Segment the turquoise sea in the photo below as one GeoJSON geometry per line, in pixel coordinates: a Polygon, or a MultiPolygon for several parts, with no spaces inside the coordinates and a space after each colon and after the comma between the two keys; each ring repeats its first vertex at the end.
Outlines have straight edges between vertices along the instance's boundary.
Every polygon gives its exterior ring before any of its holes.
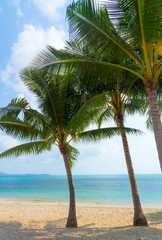
{"type": "MultiPolygon", "coordinates": [[[[68,201],[69,194],[68,191],[67,179],[66,176],[35,175],[17,175],[13,176],[0,176],[0,199],[13,199],[46,200],[55,200],[68,201]]],[[[76,194],[76,200],[80,202],[89,202],[122,205],[132,205],[132,200],[130,188],[129,180],[127,175],[84,175],[80,176],[76,175],[78,176],[73,176],[76,194]]],[[[141,174],[135,176],[137,181],[140,196],[141,200],[143,206],[149,206],[162,207],[162,174],[150,175],[139,175],[141,174]]]]}

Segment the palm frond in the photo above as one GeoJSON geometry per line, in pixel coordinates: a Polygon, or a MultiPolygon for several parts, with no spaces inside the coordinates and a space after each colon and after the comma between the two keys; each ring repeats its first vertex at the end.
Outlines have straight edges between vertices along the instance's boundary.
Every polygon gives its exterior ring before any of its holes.
{"type": "MultiPolygon", "coordinates": [[[[134,74],[140,78],[143,79],[142,75],[141,75],[136,66],[137,65],[132,65],[128,66],[120,64],[112,63],[112,61],[102,61],[105,59],[102,59],[99,55],[97,58],[97,52],[99,51],[94,52],[96,53],[96,58],[92,58],[91,54],[89,55],[88,55],[81,53],[79,49],[77,53],[72,50],[73,51],[63,51],[57,50],[54,48],[50,46],[48,46],[48,47],[37,55],[33,60],[31,64],[34,68],[39,69],[45,67],[47,67],[49,72],[50,71],[57,74],[58,70],[62,72],[62,74],[68,71],[74,71],[75,69],[75,72],[79,71],[86,72],[87,78],[92,78],[97,81],[99,78],[102,79],[102,75],[104,75],[104,78],[108,77],[110,71],[118,69],[122,69],[134,74]]],[[[112,53],[111,57],[111,59],[113,55],[112,53]]]]}
{"type": "Polygon", "coordinates": [[[78,139],[81,140],[89,142],[90,141],[98,141],[104,139],[113,137],[120,134],[121,130],[124,130],[126,133],[131,134],[139,134],[143,133],[139,130],[131,128],[119,128],[113,127],[115,128],[103,128],[87,131],[83,132],[79,134],[78,135],[78,139]]]}
{"type": "Polygon", "coordinates": [[[106,44],[109,46],[107,43],[111,42],[115,45],[117,49],[121,49],[124,52],[135,61],[139,68],[143,69],[143,68],[137,54],[136,54],[127,42],[122,39],[111,22],[108,12],[106,8],[100,8],[99,6],[95,0],[84,0],[74,3],[74,2],[68,7],[67,12],[67,16],[69,23],[70,33],[75,40],[80,40],[78,41],[86,40],[88,45],[92,46],[100,46],[97,48],[106,48],[106,44]]]}
{"type": "Polygon", "coordinates": [[[0,112],[0,120],[2,123],[0,124],[2,129],[6,131],[7,134],[10,134],[16,137],[23,138],[35,139],[38,137],[43,138],[47,138],[49,135],[49,123],[47,119],[40,113],[36,110],[31,109],[28,102],[23,98],[18,98],[20,99],[15,99],[11,100],[11,102],[8,106],[1,109],[0,112]]]}
{"type": "Polygon", "coordinates": [[[153,131],[153,126],[152,121],[151,114],[149,114],[147,119],[145,123],[148,130],[149,129],[151,131],[153,131]]]}
{"type": "Polygon", "coordinates": [[[4,108],[0,108],[0,117],[6,116],[6,118],[11,118],[16,119],[19,115],[21,111],[21,109],[25,109],[26,107],[26,110],[29,106],[29,104],[25,98],[16,98],[12,99],[10,103],[5,107],[4,108]],[[15,107],[17,108],[14,108],[15,107]]]}
{"type": "Polygon", "coordinates": [[[108,109],[104,110],[103,111],[99,117],[97,121],[98,127],[101,128],[101,126],[104,122],[107,123],[109,123],[107,122],[114,118],[114,113],[111,109],[107,108],[108,109]]]}
{"type": "Polygon", "coordinates": [[[25,155],[34,154],[39,154],[45,150],[50,150],[51,148],[51,144],[47,141],[36,141],[34,142],[30,142],[19,145],[9,149],[5,151],[0,154],[0,158],[7,157],[11,157],[9,156],[16,157],[17,157],[23,154],[25,155]]]}
{"type": "Polygon", "coordinates": [[[45,116],[52,121],[57,126],[58,132],[59,130],[59,126],[58,122],[60,122],[60,126],[63,118],[65,114],[64,111],[65,93],[65,89],[61,87],[61,83],[62,77],[51,74],[45,69],[37,71],[32,69],[25,69],[21,77],[25,83],[26,86],[35,94],[36,94],[39,104],[40,110],[41,108],[45,116]]]}
{"type": "Polygon", "coordinates": [[[125,39],[130,39],[134,42],[134,46],[136,44],[140,46],[142,43],[140,16],[141,14],[142,27],[143,29],[146,42],[154,42],[160,40],[161,40],[162,34],[162,24],[161,20],[162,10],[162,5],[161,1],[157,0],[124,0],[117,0],[118,6],[118,12],[117,10],[113,11],[113,17],[118,17],[121,26],[124,31],[125,28],[125,39]],[[120,18],[119,15],[119,11],[120,13],[120,18]]]}
{"type": "Polygon", "coordinates": [[[75,148],[68,144],[67,147],[68,153],[68,157],[70,164],[71,169],[75,164],[76,160],[77,162],[77,157],[79,153],[79,151],[75,148]]]}
{"type": "Polygon", "coordinates": [[[21,121],[16,119],[9,119],[4,117],[0,119],[0,128],[1,130],[6,132],[6,133],[15,137],[22,138],[20,139],[25,139],[29,138],[31,139],[35,139],[40,135],[40,131],[36,128],[35,128],[26,122],[21,121]]]}
{"type": "MultiPolygon", "coordinates": [[[[77,133],[82,131],[87,127],[93,122],[96,122],[96,119],[98,119],[100,112],[106,104],[106,96],[107,92],[98,95],[91,98],[83,104],[83,105],[76,113],[73,117],[69,125],[68,124],[68,129],[73,133],[75,132],[77,133]],[[82,122],[81,120],[82,118],[82,122]]],[[[74,134],[70,134],[72,135],[74,134]]]]}
{"type": "Polygon", "coordinates": [[[124,110],[128,115],[132,115],[136,113],[139,113],[143,115],[145,114],[149,106],[149,103],[147,99],[141,98],[139,97],[141,96],[135,96],[137,97],[130,98],[129,101],[128,100],[124,107],[124,110]]]}

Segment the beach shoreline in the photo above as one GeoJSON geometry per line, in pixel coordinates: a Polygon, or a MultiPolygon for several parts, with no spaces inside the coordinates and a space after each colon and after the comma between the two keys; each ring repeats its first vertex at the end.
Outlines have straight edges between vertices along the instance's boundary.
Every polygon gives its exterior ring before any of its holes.
{"type": "Polygon", "coordinates": [[[74,229],[69,229],[65,228],[68,212],[68,202],[58,201],[45,201],[35,199],[33,200],[0,199],[0,240],[31,240],[43,239],[54,240],[75,240],[79,239],[86,240],[139,240],[162,240],[162,208],[149,208],[143,207],[144,212],[149,224],[149,227],[133,227],[133,207],[128,206],[126,207],[95,204],[91,205],[91,204],[77,202],[77,210],[78,228],[74,229]]]}
{"type": "MultiPolygon", "coordinates": [[[[69,201],[58,200],[54,200],[36,199],[24,199],[12,198],[14,199],[8,198],[0,198],[0,203],[7,202],[13,203],[17,202],[28,203],[42,203],[58,205],[63,205],[67,206],[69,205],[69,201]]],[[[76,201],[76,205],[78,206],[97,207],[108,207],[127,208],[133,208],[133,202],[132,204],[126,203],[103,203],[99,202],[83,201],[76,201]]],[[[162,203],[158,204],[145,204],[147,203],[141,205],[143,206],[141,207],[145,208],[162,209],[162,203]]]]}

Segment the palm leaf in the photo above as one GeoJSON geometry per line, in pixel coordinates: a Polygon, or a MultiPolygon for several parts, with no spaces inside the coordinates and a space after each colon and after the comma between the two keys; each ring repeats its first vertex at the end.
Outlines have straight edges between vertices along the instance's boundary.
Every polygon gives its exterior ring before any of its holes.
{"type": "Polygon", "coordinates": [[[61,88],[60,80],[56,75],[48,73],[47,69],[43,70],[36,71],[32,69],[25,69],[21,76],[21,77],[30,90],[31,91],[35,94],[36,94],[39,104],[40,109],[42,109],[42,110],[46,116],[46,117],[50,118],[52,117],[53,122],[57,127],[58,131],[61,131],[59,130],[61,123],[61,122],[65,114],[64,111],[65,94],[63,93],[65,92],[64,88],[61,88]]]}
{"type": "MultiPolygon", "coordinates": [[[[74,72],[74,69],[79,71],[86,69],[87,78],[92,75],[94,79],[99,79],[99,75],[102,80],[101,74],[107,75],[108,77],[108,73],[114,69],[121,69],[126,70],[134,74],[140,78],[143,79],[142,75],[134,68],[137,66],[130,65],[130,67],[129,67],[119,64],[112,63],[99,58],[92,58],[91,55],[83,55],[83,53],[80,53],[78,48],[77,53],[73,51],[60,51],[50,46],[48,46],[48,47],[36,56],[33,60],[31,64],[32,67],[38,69],[46,67],[48,68],[48,70],[54,73],[58,72],[58,69],[64,73],[64,72],[73,70],[74,72]]],[[[97,53],[96,51],[96,55],[97,57],[97,53]]]]}
{"type": "Polygon", "coordinates": [[[26,122],[21,121],[16,119],[10,119],[9,122],[7,117],[5,121],[5,119],[4,117],[0,119],[0,129],[4,131],[8,134],[13,136],[16,137],[23,139],[35,139],[39,136],[41,136],[41,132],[36,128],[35,128],[26,122]]]}
{"type": "Polygon", "coordinates": [[[7,133],[17,137],[24,138],[36,139],[39,135],[40,138],[47,138],[49,135],[49,130],[50,126],[49,125],[49,121],[40,113],[36,110],[31,109],[28,102],[24,99],[23,98],[17,99],[18,98],[11,100],[11,103],[6,107],[0,110],[0,121],[3,122],[1,126],[6,132],[7,133]],[[24,114],[19,114],[22,113],[24,114]]]}
{"type": "Polygon", "coordinates": [[[23,154],[25,155],[34,154],[39,154],[45,150],[50,150],[51,148],[51,144],[47,141],[36,141],[34,142],[30,142],[16,146],[5,151],[0,154],[0,158],[13,156],[17,157],[23,154]]]}
{"type": "Polygon", "coordinates": [[[100,49],[104,47],[105,50],[105,45],[109,40],[110,41],[117,46],[116,47],[122,50],[123,51],[130,57],[135,61],[139,68],[143,69],[143,67],[138,57],[131,47],[127,44],[127,42],[123,40],[117,32],[110,20],[107,9],[103,8],[101,9],[95,0],[82,0],[72,4],[68,7],[67,12],[67,17],[69,22],[70,28],[70,32],[72,36],[75,40],[81,40],[86,39],[88,45],[99,45],[100,49]]]}
{"type": "Polygon", "coordinates": [[[87,131],[86,131],[82,133],[78,134],[78,139],[81,140],[89,142],[90,141],[98,141],[103,139],[110,138],[112,137],[120,134],[121,130],[124,130],[126,133],[131,134],[141,134],[142,132],[136,129],[130,128],[119,128],[113,127],[115,128],[103,128],[87,131]]]}
{"type": "Polygon", "coordinates": [[[96,119],[98,119],[100,112],[103,108],[106,103],[106,96],[107,92],[106,92],[99,95],[93,97],[88,100],[76,113],[73,117],[71,121],[68,126],[69,131],[70,130],[73,130],[71,135],[72,135],[76,132],[77,133],[82,131],[87,127],[93,122],[96,122],[96,119]],[[81,118],[82,120],[82,121],[80,120],[81,118]]]}
{"type": "Polygon", "coordinates": [[[143,98],[140,98],[140,96],[137,96],[133,98],[130,98],[127,102],[124,107],[124,111],[129,115],[134,115],[135,113],[139,113],[143,115],[145,114],[148,108],[149,104],[148,100],[143,98]]]}
{"type": "Polygon", "coordinates": [[[97,120],[98,127],[101,128],[101,126],[105,121],[105,123],[109,121],[113,118],[114,118],[114,112],[109,108],[108,107],[105,111],[103,108],[103,111],[97,120]]]}
{"type": "Polygon", "coordinates": [[[79,151],[75,148],[68,144],[67,147],[68,153],[68,157],[70,164],[71,169],[75,164],[76,160],[77,162],[77,157],[79,153],[79,151]]]}
{"type": "Polygon", "coordinates": [[[143,31],[145,38],[146,42],[154,42],[162,39],[162,24],[161,20],[162,10],[162,5],[161,1],[157,0],[118,0],[118,3],[119,11],[122,12],[121,22],[125,27],[127,34],[131,38],[136,41],[136,43],[142,42],[142,34],[141,30],[143,31]],[[142,30],[141,27],[141,22],[142,24],[142,30]]]}

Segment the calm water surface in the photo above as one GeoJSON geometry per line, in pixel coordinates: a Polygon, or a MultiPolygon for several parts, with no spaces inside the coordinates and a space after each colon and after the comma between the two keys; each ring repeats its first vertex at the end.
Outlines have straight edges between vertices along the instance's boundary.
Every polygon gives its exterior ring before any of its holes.
{"type": "MultiPolygon", "coordinates": [[[[55,200],[68,201],[69,194],[68,191],[67,179],[66,176],[33,175],[24,175],[19,176],[6,176],[0,177],[0,199],[27,199],[50,200],[55,200]]],[[[127,175],[89,175],[85,176],[74,176],[74,182],[76,194],[76,199],[81,202],[87,202],[116,204],[125,205],[132,204],[131,194],[129,180],[127,175]]],[[[153,206],[162,207],[162,174],[157,174],[155,175],[136,175],[137,182],[140,196],[142,204],[146,206],[153,206]]]]}

